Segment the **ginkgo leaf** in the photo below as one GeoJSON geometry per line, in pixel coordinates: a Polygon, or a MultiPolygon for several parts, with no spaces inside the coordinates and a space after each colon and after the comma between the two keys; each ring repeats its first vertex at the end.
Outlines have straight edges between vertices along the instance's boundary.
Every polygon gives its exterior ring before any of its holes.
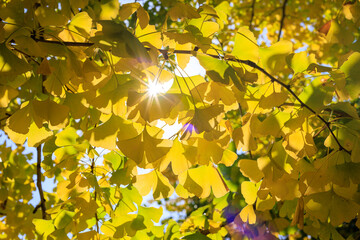
{"type": "Polygon", "coordinates": [[[253,33],[247,28],[245,27],[240,27],[237,32],[235,37],[234,48],[231,54],[235,56],[237,59],[244,60],[250,60],[256,63],[258,62],[259,58],[259,48],[256,40],[253,33]]]}
{"type": "Polygon", "coordinates": [[[347,222],[354,218],[360,206],[356,203],[350,200],[342,198],[335,194],[331,191],[326,191],[328,192],[323,192],[315,193],[311,195],[304,197],[304,204],[306,212],[311,215],[314,216],[323,222],[327,222],[329,217],[330,222],[333,226],[337,226],[343,222],[347,222]]]}
{"type": "Polygon", "coordinates": [[[260,183],[254,183],[246,181],[245,181],[241,183],[241,192],[245,199],[245,202],[250,205],[253,205],[255,202],[257,198],[257,193],[259,189],[260,183]]]}
{"type": "Polygon", "coordinates": [[[179,178],[179,182],[185,189],[199,197],[203,198],[209,196],[211,189],[216,197],[220,197],[226,194],[228,190],[226,185],[219,173],[216,169],[211,166],[198,166],[200,167],[190,169],[186,171],[181,173],[178,177],[179,178]]]}
{"type": "Polygon", "coordinates": [[[55,227],[52,220],[37,219],[35,218],[33,219],[33,223],[35,226],[36,232],[38,232],[42,237],[47,238],[47,236],[51,234],[54,230],[55,232],[55,227]]]}
{"type": "Polygon", "coordinates": [[[233,135],[233,139],[235,143],[238,150],[242,149],[244,151],[252,151],[257,149],[257,145],[253,136],[252,137],[251,125],[252,119],[250,119],[244,126],[235,129],[232,134],[233,135]]]}
{"type": "Polygon", "coordinates": [[[286,40],[282,40],[278,42],[269,47],[265,48],[260,48],[260,58],[262,63],[266,70],[270,72],[271,73],[275,73],[283,70],[286,65],[286,59],[287,55],[291,53],[293,46],[291,42],[286,40]]]}
{"type": "Polygon", "coordinates": [[[59,35],[59,37],[63,39],[65,41],[82,42],[86,40],[88,36],[89,37],[92,26],[92,19],[88,14],[88,13],[84,11],[77,14],[71,19],[70,23],[68,23],[66,27],[59,35]]]}
{"type": "MultiPolygon", "coordinates": [[[[52,129],[60,129],[66,126],[68,122],[68,119],[69,109],[67,106],[56,103],[55,102],[48,99],[49,100],[41,101],[34,100],[32,101],[32,105],[34,112],[35,116],[32,117],[38,117],[42,119],[42,121],[45,121],[49,123],[49,128],[52,129]]],[[[38,126],[39,128],[39,122],[35,121],[35,122],[38,126]]]]}
{"type": "Polygon", "coordinates": [[[141,5],[137,2],[133,2],[135,3],[130,3],[122,4],[119,13],[119,17],[121,21],[123,21],[129,18],[132,14],[136,12],[141,5]]]}
{"type": "MultiPolygon", "coordinates": [[[[191,58],[191,56],[186,54],[176,54],[176,58],[178,66],[182,69],[185,69],[189,62],[191,58]]],[[[176,43],[176,47],[175,48],[179,50],[186,50],[191,49],[193,44],[192,43],[188,43],[184,44],[176,43]]]]}
{"type": "Polygon", "coordinates": [[[163,214],[163,209],[162,207],[158,208],[150,207],[145,207],[139,206],[138,214],[144,216],[145,220],[144,219],[144,224],[149,228],[153,227],[154,225],[153,221],[154,222],[158,223],[159,222],[161,217],[163,214]]]}
{"type": "Polygon", "coordinates": [[[341,66],[340,68],[345,74],[347,80],[346,83],[346,89],[350,95],[352,99],[356,99],[359,97],[360,91],[360,82],[358,77],[360,74],[360,53],[358,52],[353,52],[348,58],[341,66]]]}
{"type": "Polygon", "coordinates": [[[134,185],[142,196],[145,196],[149,194],[151,190],[153,191],[153,195],[154,199],[158,199],[167,198],[171,196],[174,190],[168,179],[164,177],[162,173],[156,170],[154,170],[149,173],[141,175],[137,175],[136,177],[136,181],[134,185]]]}
{"type": "Polygon", "coordinates": [[[17,57],[13,52],[8,49],[5,43],[1,43],[0,46],[0,76],[4,76],[17,75],[26,72],[31,69],[27,62],[17,57]]]}
{"type": "Polygon", "coordinates": [[[217,118],[221,116],[220,114],[223,112],[223,105],[212,105],[212,106],[205,108],[196,108],[195,111],[193,118],[191,121],[191,123],[196,133],[207,132],[212,131],[213,129],[217,124],[217,118]]]}
{"type": "MultiPolygon", "coordinates": [[[[199,18],[195,18],[190,20],[188,23],[190,25],[196,26],[200,31],[201,32],[203,37],[209,37],[215,33],[218,32],[219,28],[219,26],[217,22],[209,21],[206,20],[209,19],[209,14],[207,14],[203,12],[201,12],[201,17],[199,18]]],[[[216,14],[215,10],[213,10],[213,14],[217,15],[216,14]]]]}
{"type": "Polygon", "coordinates": [[[194,91],[199,84],[207,82],[203,79],[205,78],[199,75],[195,75],[195,76],[188,77],[184,77],[176,76],[175,77],[174,81],[171,87],[168,91],[168,93],[173,93],[191,95],[191,91],[195,92],[193,94],[194,98],[199,97],[197,92],[196,90],[194,91]]]}
{"type": "MultiPolygon", "coordinates": [[[[163,44],[162,41],[162,37],[161,33],[156,31],[156,29],[154,25],[147,25],[146,27],[142,28],[140,24],[139,24],[135,30],[135,35],[138,37],[139,41],[145,44],[150,44],[155,47],[159,49],[161,48],[163,44]]],[[[144,23],[141,24],[145,25],[147,20],[148,19],[143,19],[144,23]]],[[[146,18],[147,11],[146,13],[144,9],[144,18],[146,18]]],[[[141,13],[141,11],[139,7],[138,13],[139,13],[139,9],[141,13]]]]}
{"type": "Polygon", "coordinates": [[[176,139],[176,141],[175,139],[171,148],[162,161],[160,169],[165,170],[167,166],[171,163],[171,167],[174,174],[178,175],[183,172],[185,171],[195,164],[195,159],[197,151],[197,150],[195,146],[188,145],[176,139]]]}
{"type": "Polygon", "coordinates": [[[108,149],[116,149],[116,141],[118,134],[121,134],[123,138],[130,138],[135,136],[139,133],[140,129],[129,121],[123,119],[113,114],[108,120],[99,126],[92,129],[84,133],[84,137],[89,140],[90,144],[98,147],[102,147],[108,149]]]}
{"type": "Polygon", "coordinates": [[[75,212],[71,212],[66,210],[62,210],[57,216],[54,221],[54,225],[57,229],[61,229],[66,227],[68,225],[73,221],[73,217],[75,214],[75,212]]]}
{"type": "MultiPolygon", "coordinates": [[[[24,134],[28,133],[31,122],[30,107],[27,103],[23,103],[20,109],[10,116],[7,120],[6,128],[7,128],[17,133],[24,134]]],[[[42,123],[41,126],[39,127],[42,127],[42,123]]]]}
{"type": "Polygon", "coordinates": [[[287,135],[283,144],[284,147],[288,154],[292,157],[296,159],[304,157],[305,155],[309,157],[310,157],[316,154],[317,150],[313,138],[310,133],[306,133],[300,130],[299,130],[287,135]]]}
{"type": "Polygon", "coordinates": [[[77,138],[79,137],[76,132],[76,129],[72,127],[68,127],[56,135],[56,137],[55,144],[58,146],[68,146],[77,144],[77,138]]]}
{"type": "Polygon", "coordinates": [[[129,212],[133,212],[138,210],[137,206],[141,205],[142,199],[142,198],[139,192],[134,186],[129,185],[125,188],[121,188],[120,190],[121,194],[121,198],[118,203],[114,212],[116,215],[121,216],[128,214],[129,212]]]}
{"type": "Polygon", "coordinates": [[[157,160],[166,155],[170,148],[171,144],[169,140],[164,139],[160,139],[150,135],[146,126],[143,131],[138,135],[132,138],[127,138],[129,139],[123,137],[123,139],[118,141],[117,145],[122,152],[127,156],[135,161],[135,162],[140,163],[146,160],[151,163],[157,160]]]}
{"type": "Polygon", "coordinates": [[[9,104],[11,100],[18,96],[18,91],[15,89],[11,87],[7,86],[0,85],[0,108],[6,108],[9,104]]]}
{"type": "Polygon", "coordinates": [[[140,6],[137,11],[137,15],[139,22],[140,27],[143,29],[147,27],[149,23],[150,19],[148,12],[140,5],[140,6]]]}
{"type": "Polygon", "coordinates": [[[100,1],[98,6],[94,7],[94,9],[98,8],[100,10],[99,19],[102,20],[111,20],[116,18],[119,12],[120,4],[120,2],[116,0],[109,0],[103,1],[104,0],[100,1]]]}
{"type": "Polygon", "coordinates": [[[262,172],[260,170],[257,164],[257,161],[244,159],[242,159],[238,162],[240,170],[244,176],[255,182],[259,182],[264,176],[262,172]]]}
{"type": "Polygon", "coordinates": [[[186,4],[179,2],[177,2],[168,12],[167,14],[170,16],[171,20],[175,21],[179,18],[182,19],[186,18],[185,19],[199,18],[201,17],[199,13],[192,7],[186,4]]]}
{"type": "Polygon", "coordinates": [[[346,45],[348,45],[352,43],[354,39],[354,37],[351,32],[351,30],[346,28],[343,24],[339,24],[339,23],[336,19],[330,21],[330,27],[327,33],[326,34],[326,40],[331,43],[340,43],[346,45]]]}
{"type": "Polygon", "coordinates": [[[43,143],[44,142],[49,139],[53,136],[53,132],[46,129],[44,127],[38,128],[36,124],[33,122],[30,126],[29,131],[26,136],[28,137],[27,143],[29,147],[36,147],[43,143]]]}
{"type": "Polygon", "coordinates": [[[327,103],[331,102],[333,92],[333,88],[328,86],[323,86],[323,78],[321,77],[317,77],[319,78],[314,79],[309,85],[305,87],[299,97],[302,101],[314,110],[314,111],[319,112],[322,110],[327,103]]]}
{"type": "Polygon", "coordinates": [[[206,55],[198,54],[197,57],[201,65],[205,68],[206,72],[206,73],[212,80],[216,82],[220,82],[224,84],[230,84],[230,79],[239,90],[243,90],[244,89],[244,85],[238,77],[237,77],[235,72],[233,68],[225,61],[220,60],[206,55]]]}
{"type": "Polygon", "coordinates": [[[67,92],[66,94],[66,98],[64,102],[64,105],[68,106],[70,110],[70,114],[74,119],[78,119],[83,117],[88,112],[88,108],[86,106],[85,99],[83,95],[79,94],[74,94],[67,92]]]}
{"type": "Polygon", "coordinates": [[[37,19],[41,25],[41,26],[45,27],[46,26],[63,26],[68,21],[67,17],[60,13],[54,11],[49,7],[41,6],[37,8],[36,9],[34,13],[37,18],[37,19]]]}
{"type": "Polygon", "coordinates": [[[248,222],[250,224],[255,224],[256,220],[256,215],[254,211],[253,205],[248,205],[242,209],[239,215],[243,222],[248,222]]]}
{"type": "Polygon", "coordinates": [[[259,107],[266,109],[268,109],[280,106],[282,104],[287,100],[288,96],[289,95],[285,92],[274,92],[268,96],[261,96],[259,103],[259,107]]]}
{"type": "Polygon", "coordinates": [[[127,103],[128,107],[133,107],[133,109],[129,111],[130,115],[132,111],[139,112],[141,116],[144,120],[151,122],[157,120],[161,118],[165,118],[169,117],[171,111],[176,105],[180,100],[180,95],[176,94],[169,94],[152,96],[152,95],[145,93],[138,93],[130,90],[127,103]]]}
{"type": "Polygon", "coordinates": [[[117,56],[124,57],[128,57],[128,56],[136,58],[140,61],[144,61],[146,62],[150,61],[150,57],[147,51],[137,38],[128,31],[124,26],[113,21],[106,20],[102,20],[98,22],[103,26],[103,36],[96,36],[92,38],[98,44],[105,47],[109,45],[113,46],[112,53],[117,56]],[[105,46],[102,44],[109,42],[105,46]]]}
{"type": "Polygon", "coordinates": [[[276,199],[272,198],[269,194],[267,198],[263,200],[259,198],[257,199],[256,204],[256,210],[259,211],[263,211],[263,212],[267,210],[271,210],[274,206],[276,201],[274,200],[276,199]]]}
{"type": "Polygon", "coordinates": [[[315,55],[313,54],[307,55],[307,52],[303,51],[302,52],[291,54],[287,57],[287,61],[292,70],[293,70],[294,74],[299,73],[301,73],[308,69],[309,65],[316,62],[315,59],[315,55]]]}
{"type": "MultiPolygon", "coordinates": [[[[208,87],[206,92],[205,93],[205,100],[212,104],[218,104],[219,102],[220,101],[226,105],[230,106],[234,104],[236,101],[236,99],[232,91],[223,84],[218,82],[214,82],[212,81],[208,83],[208,87]]],[[[236,103],[236,107],[238,107],[237,105],[236,103]]]]}

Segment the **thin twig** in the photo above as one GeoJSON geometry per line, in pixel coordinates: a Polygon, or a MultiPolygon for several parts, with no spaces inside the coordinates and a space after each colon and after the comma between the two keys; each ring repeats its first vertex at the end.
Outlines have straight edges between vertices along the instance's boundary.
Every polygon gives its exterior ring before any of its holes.
{"type": "MultiPolygon", "coordinates": [[[[98,217],[97,212],[95,212],[96,226],[96,232],[99,233],[99,221],[98,217]]],[[[91,161],[91,174],[95,175],[94,174],[95,164],[95,160],[94,157],[91,161]]],[[[97,193],[95,188],[94,193],[94,199],[96,203],[97,200],[97,193]]]]}
{"type": "Polygon", "coordinates": [[[41,162],[41,157],[42,159],[41,151],[42,153],[41,145],[40,145],[36,148],[37,150],[37,187],[39,192],[40,198],[40,202],[35,208],[33,212],[34,214],[40,208],[41,208],[42,214],[42,219],[46,219],[47,213],[46,215],[46,211],[45,200],[44,195],[42,187],[42,183],[41,162]]]}
{"type": "Polygon", "coordinates": [[[255,12],[255,6],[256,0],[254,0],[252,1],[251,10],[251,15],[249,25],[249,29],[252,30],[252,24],[255,12]]]}
{"type": "Polygon", "coordinates": [[[284,0],[282,7],[282,17],[280,21],[280,27],[279,31],[278,40],[276,41],[280,41],[281,36],[284,23],[284,22],[286,15],[286,7],[288,0],[284,0]]]}

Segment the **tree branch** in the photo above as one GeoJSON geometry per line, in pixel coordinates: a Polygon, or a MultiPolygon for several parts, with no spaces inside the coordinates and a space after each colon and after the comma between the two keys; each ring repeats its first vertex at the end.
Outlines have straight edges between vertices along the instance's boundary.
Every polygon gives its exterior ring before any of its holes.
{"type": "MultiPolygon", "coordinates": [[[[264,69],[259,66],[254,62],[249,60],[240,60],[232,56],[228,57],[229,56],[225,56],[210,54],[206,54],[206,55],[214,58],[228,61],[241,63],[254,68],[266,75],[271,81],[279,84],[283,87],[299,102],[301,106],[307,109],[317,117],[321,121],[325,124],[333,138],[334,138],[336,142],[339,147],[339,150],[343,150],[349,154],[351,154],[351,152],[344,148],[341,144],[338,139],[335,135],[331,128],[331,124],[318,114],[309,106],[302,101],[292,90],[290,86],[284,83],[277,79],[269,73],[264,69]]],[[[68,46],[81,46],[86,47],[91,46],[95,43],[86,42],[82,43],[78,42],[63,42],[53,41],[42,39],[35,39],[36,41],[40,41],[49,43],[60,44],[68,46]]],[[[190,54],[192,55],[197,53],[198,47],[193,50],[174,50],[172,51],[164,49],[157,49],[160,53],[164,55],[173,54],[190,54]]],[[[281,23],[281,28],[283,23],[283,19],[285,16],[285,12],[286,4],[288,0],[284,0],[283,9],[283,17],[281,23]]],[[[149,50],[151,48],[145,47],[145,49],[149,50]]],[[[281,29],[280,28],[279,38],[281,34],[281,29]]]]}
{"type": "Polygon", "coordinates": [[[288,0],[284,0],[282,7],[282,17],[280,21],[280,27],[279,31],[278,40],[276,41],[280,41],[281,36],[282,32],[282,30],[284,22],[286,15],[286,7],[288,0]]]}
{"type": "Polygon", "coordinates": [[[252,30],[252,24],[255,12],[255,6],[256,0],[254,0],[252,1],[251,10],[251,15],[249,25],[249,30],[252,30]]]}
{"type": "MultiPolygon", "coordinates": [[[[99,221],[98,217],[97,212],[95,212],[96,226],[96,232],[99,233],[99,221]]],[[[91,161],[91,173],[94,174],[95,165],[95,161],[94,157],[91,161]]],[[[94,192],[94,199],[96,203],[97,197],[97,193],[95,189],[94,192]]]]}
{"type": "Polygon", "coordinates": [[[37,150],[37,187],[39,192],[40,198],[40,202],[35,208],[33,212],[34,214],[40,207],[42,211],[42,219],[46,219],[47,213],[46,215],[46,211],[45,200],[44,195],[42,187],[42,182],[41,177],[42,179],[41,166],[41,154],[42,150],[41,149],[41,145],[40,145],[36,148],[37,150]]]}

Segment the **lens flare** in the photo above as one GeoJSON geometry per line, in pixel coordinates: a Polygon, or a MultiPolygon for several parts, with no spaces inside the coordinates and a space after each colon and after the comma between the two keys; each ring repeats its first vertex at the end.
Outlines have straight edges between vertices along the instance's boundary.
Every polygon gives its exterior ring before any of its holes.
{"type": "Polygon", "coordinates": [[[147,85],[147,91],[150,96],[155,96],[159,94],[164,93],[166,92],[163,85],[159,83],[156,81],[149,80],[148,84],[147,85]]]}

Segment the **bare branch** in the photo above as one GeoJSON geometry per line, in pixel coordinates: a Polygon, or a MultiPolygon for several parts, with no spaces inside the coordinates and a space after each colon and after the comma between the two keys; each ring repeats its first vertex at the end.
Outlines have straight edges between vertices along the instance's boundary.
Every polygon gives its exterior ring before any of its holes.
{"type": "Polygon", "coordinates": [[[280,21],[280,27],[278,36],[278,40],[276,41],[279,41],[281,37],[283,25],[284,25],[284,21],[286,16],[286,7],[288,0],[284,0],[282,7],[282,17],[280,21]]]}
{"type": "Polygon", "coordinates": [[[36,183],[39,192],[40,198],[40,202],[35,208],[33,212],[34,214],[40,208],[41,208],[42,214],[42,219],[46,219],[47,218],[45,202],[47,200],[45,200],[43,191],[42,186],[42,182],[41,177],[42,179],[41,166],[41,160],[42,156],[41,151],[42,153],[41,145],[40,145],[36,148],[37,150],[37,185],[36,183]]]}
{"type": "Polygon", "coordinates": [[[249,30],[252,30],[252,24],[255,12],[255,6],[256,0],[254,0],[252,1],[251,10],[251,15],[249,25],[249,30]]]}
{"type": "MultiPolygon", "coordinates": [[[[95,212],[96,226],[96,231],[98,234],[100,229],[99,226],[99,221],[98,217],[97,212],[95,212]]],[[[94,174],[95,164],[95,159],[93,159],[95,158],[91,159],[91,173],[94,174]]],[[[94,192],[94,199],[96,203],[97,197],[97,193],[95,189],[94,192]]]]}

